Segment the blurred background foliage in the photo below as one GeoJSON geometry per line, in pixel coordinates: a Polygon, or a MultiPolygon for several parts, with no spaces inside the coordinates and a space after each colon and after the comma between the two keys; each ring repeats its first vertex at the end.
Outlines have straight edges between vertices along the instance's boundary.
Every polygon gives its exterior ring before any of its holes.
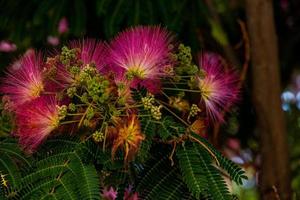
{"type": "MultiPolygon", "coordinates": [[[[118,32],[130,26],[141,25],[163,25],[176,34],[177,39],[192,47],[193,51],[209,50],[218,52],[226,57],[237,69],[241,70],[245,59],[247,41],[238,20],[245,21],[245,9],[243,0],[111,0],[29,0],[25,1],[19,0],[0,0],[0,40],[16,45],[16,50],[8,52],[0,52],[0,69],[2,74],[5,68],[29,48],[34,48],[48,52],[53,48],[58,48],[67,41],[71,39],[92,37],[102,40],[108,40],[115,36],[118,32]],[[67,31],[60,32],[58,26],[63,18],[67,20],[67,31]]],[[[274,0],[275,17],[278,35],[283,87],[283,108],[286,112],[288,124],[288,133],[292,164],[293,189],[300,192],[300,172],[299,168],[300,162],[300,141],[298,135],[300,128],[300,107],[297,103],[298,97],[300,103],[300,81],[297,82],[299,63],[298,48],[300,41],[300,16],[299,12],[300,2],[296,0],[274,0]],[[291,92],[290,98],[286,98],[284,91],[291,92]]],[[[228,123],[221,128],[221,132],[214,139],[214,143],[229,157],[236,162],[243,165],[250,178],[243,188],[232,187],[242,199],[257,199],[257,171],[259,167],[259,148],[257,140],[258,136],[255,127],[255,117],[252,105],[251,83],[250,79],[246,79],[243,89],[243,99],[236,111],[228,116],[228,123]]],[[[3,115],[0,119],[1,127],[0,136],[4,136],[10,126],[7,122],[7,116],[3,115]]]]}

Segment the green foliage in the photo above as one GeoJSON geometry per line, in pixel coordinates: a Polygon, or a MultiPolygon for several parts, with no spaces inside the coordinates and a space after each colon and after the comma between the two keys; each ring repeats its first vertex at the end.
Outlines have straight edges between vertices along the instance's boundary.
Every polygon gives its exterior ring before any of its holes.
{"type": "Polygon", "coordinates": [[[176,69],[177,74],[181,75],[185,74],[192,75],[196,74],[198,71],[198,66],[194,65],[192,62],[192,57],[191,48],[183,45],[184,44],[180,44],[178,48],[178,53],[175,55],[172,56],[177,60],[178,64],[179,63],[177,68],[176,69]]]}
{"type": "MultiPolygon", "coordinates": [[[[57,139],[55,140],[50,140],[45,144],[48,147],[36,154],[35,159],[29,163],[27,159],[18,152],[19,150],[15,143],[7,143],[1,144],[1,150],[12,154],[30,167],[24,167],[20,169],[27,169],[20,172],[19,167],[14,168],[12,162],[6,162],[8,175],[13,178],[8,178],[9,190],[6,194],[7,199],[46,199],[50,198],[61,199],[100,199],[100,191],[99,178],[93,163],[85,162],[82,156],[89,156],[85,153],[86,146],[76,141],[70,141],[62,139],[57,139]],[[8,170],[16,169],[13,171],[8,171],[8,170]],[[48,150],[50,146],[52,150],[48,150]]],[[[8,156],[1,155],[1,162],[8,156]]]]}
{"type": "Polygon", "coordinates": [[[163,200],[168,199],[181,199],[181,190],[185,187],[178,174],[179,171],[177,167],[172,167],[168,159],[166,158],[157,159],[151,160],[145,164],[145,168],[141,174],[141,179],[137,185],[137,189],[142,199],[159,199],[163,200]]]}
{"type": "MultiPolygon", "coordinates": [[[[106,0],[95,0],[91,1],[77,0],[73,1],[69,0],[57,0],[41,1],[35,0],[27,1],[25,6],[21,0],[12,1],[0,1],[0,26],[5,38],[13,41],[22,49],[32,46],[40,46],[45,44],[48,35],[58,36],[57,27],[60,19],[65,16],[68,20],[70,29],[68,35],[63,35],[61,39],[68,37],[81,37],[88,33],[89,36],[101,35],[105,39],[110,38],[125,27],[143,24],[161,24],[171,30],[179,34],[182,39],[189,41],[189,44],[199,48],[199,40],[197,36],[199,26],[205,29],[204,34],[211,35],[218,41],[223,41],[225,36],[221,26],[212,21],[206,20],[211,16],[205,3],[201,1],[173,0],[148,0],[144,1],[140,0],[131,1],[119,0],[112,1],[106,0]]],[[[235,22],[235,18],[232,15],[226,16],[227,27],[232,28],[235,22]]],[[[228,7],[228,2],[221,4],[228,7]]],[[[222,3],[215,3],[216,7],[222,3]]]]}
{"type": "Polygon", "coordinates": [[[7,139],[0,142],[0,174],[4,176],[5,180],[7,180],[9,187],[14,187],[20,184],[21,180],[21,173],[20,168],[31,168],[31,163],[29,158],[23,154],[23,153],[19,148],[15,140],[9,139],[7,139]]]}
{"type": "Polygon", "coordinates": [[[201,194],[205,196],[209,199],[218,200],[231,200],[232,198],[230,194],[223,178],[220,171],[213,165],[212,158],[208,152],[204,148],[198,144],[194,143],[185,143],[182,147],[178,149],[177,154],[181,171],[182,171],[183,179],[186,183],[189,189],[196,198],[199,199],[201,194]]]}
{"type": "Polygon", "coordinates": [[[227,173],[231,176],[229,177],[237,183],[237,184],[241,185],[243,179],[247,179],[247,176],[246,176],[244,171],[237,165],[230,160],[226,158],[219,152],[208,142],[207,141],[196,134],[193,134],[194,138],[195,137],[204,143],[214,154],[219,162],[221,168],[227,171],[227,173]]]}
{"type": "Polygon", "coordinates": [[[171,117],[167,116],[168,117],[164,117],[162,121],[158,123],[158,133],[163,140],[165,140],[170,137],[173,136],[178,136],[185,133],[185,128],[180,124],[174,121],[175,120],[171,117]]]}
{"type": "MultiPolygon", "coordinates": [[[[140,119],[141,123],[142,131],[147,137],[151,138],[154,136],[159,136],[162,140],[166,140],[171,138],[181,136],[179,135],[185,134],[184,133],[186,129],[181,123],[177,122],[170,116],[166,116],[164,117],[160,120],[154,120],[151,116],[147,116],[147,117],[142,116],[140,119]]],[[[140,88],[136,89],[132,89],[132,95],[134,100],[138,101],[142,101],[143,97],[147,97],[147,92],[145,88],[140,88]]],[[[150,112],[145,108],[140,108],[138,112],[142,114],[140,115],[150,115],[150,112]]]]}
{"type": "Polygon", "coordinates": [[[208,181],[206,177],[206,171],[202,169],[205,168],[201,159],[199,159],[198,151],[194,151],[196,150],[192,146],[188,146],[182,145],[182,147],[178,149],[176,154],[178,158],[179,162],[179,165],[182,172],[183,178],[187,185],[190,189],[193,195],[197,198],[199,198],[201,194],[205,192],[206,189],[207,191],[208,185],[208,181]]]}
{"type": "MultiPolygon", "coordinates": [[[[138,180],[136,189],[143,199],[200,199],[223,200],[230,200],[234,197],[230,193],[224,180],[221,169],[214,163],[214,160],[207,150],[196,142],[185,142],[176,149],[176,158],[177,158],[173,164],[168,158],[158,153],[151,154],[153,157],[146,162],[140,170],[139,175],[140,179],[138,180]],[[188,193],[192,194],[192,197],[187,197],[188,193]]],[[[232,175],[239,176],[239,172],[231,171],[232,175]]],[[[170,152],[165,149],[161,149],[161,152],[170,152]]],[[[239,167],[235,167],[242,171],[239,167]]],[[[220,158],[221,154],[217,157],[220,158]]]]}
{"type": "MultiPolygon", "coordinates": [[[[135,191],[137,191],[141,199],[159,199],[163,200],[170,199],[199,199],[226,200],[232,198],[223,179],[221,170],[214,164],[214,160],[204,147],[194,142],[186,142],[178,146],[174,156],[174,166],[166,155],[171,153],[167,146],[156,145],[151,142],[145,142],[139,151],[138,158],[135,162],[126,167],[124,164],[123,155],[117,154],[113,161],[109,152],[103,152],[101,147],[92,141],[88,141],[83,143],[75,139],[56,138],[48,141],[42,146],[39,152],[29,159],[23,154],[14,140],[6,140],[1,142],[0,149],[1,153],[0,160],[1,174],[6,174],[6,178],[8,182],[8,187],[2,188],[3,195],[8,199],[33,199],[42,198],[46,199],[50,198],[63,199],[100,199],[100,184],[102,180],[105,185],[114,185],[122,188],[127,187],[131,181],[135,182],[135,191]],[[187,195],[191,193],[193,197],[187,195]]],[[[206,142],[208,146],[216,155],[222,168],[227,169],[235,180],[239,180],[245,178],[241,174],[242,170],[231,163],[206,142]]],[[[200,141],[205,142],[203,138],[197,137],[200,141]]]]}
{"type": "Polygon", "coordinates": [[[13,126],[11,122],[11,117],[12,117],[10,113],[8,113],[5,109],[6,104],[8,104],[9,103],[4,101],[6,100],[3,98],[1,103],[0,104],[0,137],[7,136],[10,132],[12,130],[13,126]]]}

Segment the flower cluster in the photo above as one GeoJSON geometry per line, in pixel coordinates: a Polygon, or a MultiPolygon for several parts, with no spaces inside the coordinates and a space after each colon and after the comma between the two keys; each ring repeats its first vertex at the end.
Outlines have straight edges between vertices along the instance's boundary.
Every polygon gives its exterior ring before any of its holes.
{"type": "MultiPolygon", "coordinates": [[[[121,154],[126,162],[132,160],[138,152],[141,145],[147,138],[141,120],[148,116],[150,121],[159,124],[161,120],[165,120],[165,116],[170,115],[177,119],[177,123],[182,123],[187,126],[186,130],[201,134],[208,123],[222,122],[225,111],[237,101],[239,91],[237,74],[230,69],[219,55],[211,53],[202,53],[199,57],[199,66],[194,64],[190,48],[176,42],[173,35],[165,29],[158,26],[154,27],[139,26],[125,30],[118,35],[110,42],[102,42],[91,39],[71,42],[60,50],[44,59],[41,53],[31,51],[17,61],[19,67],[11,66],[1,84],[0,91],[4,96],[6,107],[14,114],[15,124],[13,132],[14,136],[18,137],[20,145],[28,152],[34,152],[47,138],[57,134],[75,133],[85,140],[91,139],[98,145],[102,145],[103,149],[109,149],[113,156],[121,154]],[[143,90],[147,93],[140,92],[138,97],[134,92],[143,90]]],[[[103,191],[108,198],[114,199],[115,194],[110,189],[103,191]]],[[[185,132],[172,136],[173,137],[181,137],[185,132]]],[[[177,127],[169,126],[178,132],[177,127]]]]}

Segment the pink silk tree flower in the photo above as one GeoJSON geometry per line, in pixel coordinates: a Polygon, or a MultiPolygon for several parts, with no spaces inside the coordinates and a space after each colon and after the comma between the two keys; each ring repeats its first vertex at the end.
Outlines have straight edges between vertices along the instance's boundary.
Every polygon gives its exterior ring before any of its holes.
{"type": "Polygon", "coordinates": [[[20,59],[18,69],[14,66],[9,68],[6,74],[6,77],[2,79],[2,82],[0,88],[0,92],[8,96],[15,108],[23,104],[39,97],[44,88],[43,78],[42,73],[42,67],[43,63],[41,54],[32,51],[26,54],[20,59]]]}
{"type": "Polygon", "coordinates": [[[98,41],[94,39],[86,39],[82,40],[73,41],[69,44],[70,48],[76,48],[80,49],[79,59],[82,61],[84,65],[91,64],[95,64],[96,68],[100,71],[102,71],[106,64],[107,64],[108,50],[107,44],[103,42],[98,41]]]}
{"type": "Polygon", "coordinates": [[[26,151],[30,153],[34,152],[37,148],[50,134],[53,131],[59,126],[60,117],[59,116],[59,107],[57,102],[54,96],[43,96],[34,100],[19,107],[16,111],[16,118],[17,130],[16,134],[19,138],[19,143],[24,149],[26,151]]]}
{"type": "MultiPolygon", "coordinates": [[[[71,41],[69,45],[68,44],[68,49],[77,49],[76,57],[73,61],[75,62],[74,66],[78,67],[79,71],[84,69],[86,67],[95,66],[98,71],[105,71],[104,68],[106,65],[107,56],[108,52],[106,43],[100,42],[93,39],[87,39],[81,40],[71,41]]],[[[57,86],[58,90],[64,89],[76,81],[78,77],[71,73],[69,69],[59,60],[59,55],[51,59],[48,59],[46,63],[47,69],[51,71],[51,67],[55,66],[56,76],[52,79],[53,84],[57,86]]],[[[54,54],[59,54],[59,52],[55,52],[54,54]]]]}
{"type": "Polygon", "coordinates": [[[4,41],[0,41],[0,52],[12,52],[16,50],[17,48],[17,46],[13,43],[3,40],[4,41]]]}
{"type": "Polygon", "coordinates": [[[140,26],[126,30],[118,35],[111,43],[110,52],[109,62],[112,69],[117,75],[125,77],[129,80],[136,78],[142,81],[146,88],[150,84],[144,83],[150,80],[157,83],[160,78],[170,75],[166,72],[166,68],[170,68],[171,61],[170,57],[171,50],[170,46],[173,39],[172,35],[167,31],[159,26],[155,27],[149,27],[140,26]]]}
{"type": "Polygon", "coordinates": [[[218,55],[213,53],[204,53],[199,55],[199,66],[204,70],[205,74],[204,78],[197,76],[196,78],[199,88],[201,92],[201,101],[204,105],[208,116],[212,121],[216,121],[223,122],[223,111],[227,111],[229,107],[236,103],[239,97],[239,78],[237,74],[234,70],[230,69],[226,71],[224,65],[222,58],[218,55]]]}
{"type": "Polygon", "coordinates": [[[58,32],[61,34],[65,33],[69,31],[69,25],[68,21],[66,17],[64,17],[59,21],[58,28],[58,32]]]}
{"type": "Polygon", "coordinates": [[[106,187],[104,187],[104,188],[101,195],[104,200],[115,200],[117,197],[117,191],[113,189],[115,188],[111,187],[109,189],[106,187]]]}

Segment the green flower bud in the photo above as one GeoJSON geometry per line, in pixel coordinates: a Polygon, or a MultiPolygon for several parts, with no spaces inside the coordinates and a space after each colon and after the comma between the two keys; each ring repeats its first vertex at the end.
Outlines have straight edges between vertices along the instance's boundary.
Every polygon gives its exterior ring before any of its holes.
{"type": "Polygon", "coordinates": [[[150,110],[151,112],[152,117],[156,120],[160,120],[162,116],[162,114],[160,110],[161,110],[162,106],[161,105],[159,106],[152,106],[150,110]]]}
{"type": "Polygon", "coordinates": [[[59,120],[62,120],[66,117],[67,113],[67,106],[65,105],[59,106],[57,105],[58,110],[59,120]]]}
{"type": "Polygon", "coordinates": [[[77,90],[77,88],[75,87],[71,87],[67,89],[67,95],[71,98],[76,94],[77,90]]]}
{"type": "Polygon", "coordinates": [[[93,133],[92,136],[93,140],[98,143],[98,142],[102,142],[103,141],[105,136],[103,135],[105,134],[99,131],[97,131],[93,133]]]}
{"type": "Polygon", "coordinates": [[[75,112],[76,110],[76,105],[74,103],[70,103],[68,106],[68,108],[71,112],[75,112]]]}
{"type": "Polygon", "coordinates": [[[195,104],[192,104],[191,108],[190,109],[189,117],[193,117],[197,115],[200,111],[201,113],[201,109],[195,104]]]}

